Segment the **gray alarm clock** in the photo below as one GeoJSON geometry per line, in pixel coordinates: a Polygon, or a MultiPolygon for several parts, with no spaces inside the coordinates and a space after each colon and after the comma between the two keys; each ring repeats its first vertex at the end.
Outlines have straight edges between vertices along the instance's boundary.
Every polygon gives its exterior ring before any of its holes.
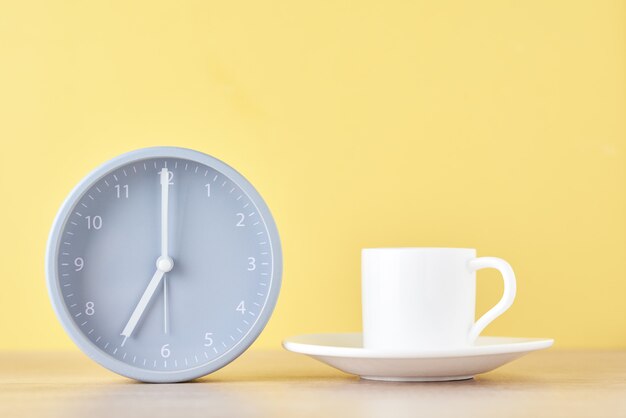
{"type": "Polygon", "coordinates": [[[156,147],[134,151],[115,158],[96,169],[80,182],[67,198],[54,221],[48,244],[46,262],[48,290],[57,315],[68,334],[83,352],[108,369],[134,379],[151,382],[173,382],[190,380],[215,371],[238,357],[254,342],[270,318],[279,294],[282,271],[282,253],[276,225],[266,204],[251,184],[237,171],[215,158],[193,150],[169,147],[156,147]]]}

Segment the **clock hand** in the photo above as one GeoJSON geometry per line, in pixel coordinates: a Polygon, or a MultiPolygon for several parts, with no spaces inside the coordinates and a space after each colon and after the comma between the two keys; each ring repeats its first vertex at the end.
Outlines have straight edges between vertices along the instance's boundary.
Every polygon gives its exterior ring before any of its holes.
{"type": "MultiPolygon", "coordinates": [[[[164,166],[160,173],[161,195],[161,258],[169,258],[168,254],[169,240],[168,242],[169,227],[168,223],[169,215],[168,217],[169,183],[169,171],[164,166]]],[[[167,277],[164,277],[163,282],[164,314],[164,333],[168,335],[167,290],[167,277]]]]}
{"type": "Polygon", "coordinates": [[[124,329],[120,335],[125,337],[120,346],[124,346],[125,342],[132,334],[139,320],[143,314],[156,289],[159,285],[165,273],[169,272],[173,267],[173,261],[168,254],[168,211],[169,189],[169,171],[164,167],[160,172],[161,196],[161,255],[157,260],[157,270],[153,276],[131,316],[124,329]]]}
{"type": "Polygon", "coordinates": [[[165,274],[171,270],[173,266],[173,261],[169,258],[164,258],[160,257],[157,261],[157,269],[144,292],[139,302],[135,308],[121,334],[119,335],[124,336],[121,346],[124,346],[125,342],[132,334],[137,324],[165,274]]]}
{"type": "Polygon", "coordinates": [[[164,313],[164,334],[168,334],[169,330],[168,319],[168,309],[167,288],[167,276],[164,276],[163,281],[163,291],[164,313]]]}
{"type": "Polygon", "coordinates": [[[161,195],[161,257],[168,258],[168,211],[169,189],[169,172],[166,168],[162,168],[160,173],[161,195]]]}

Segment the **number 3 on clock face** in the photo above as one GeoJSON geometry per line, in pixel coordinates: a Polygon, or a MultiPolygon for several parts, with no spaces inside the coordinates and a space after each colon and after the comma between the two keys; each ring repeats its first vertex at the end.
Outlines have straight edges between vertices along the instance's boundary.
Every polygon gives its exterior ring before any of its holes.
{"type": "Polygon", "coordinates": [[[235,170],[213,157],[188,149],[159,147],[139,150],[115,158],[92,172],[72,191],[59,211],[49,238],[46,263],[49,293],[57,315],[68,334],[85,353],[102,365],[120,374],[143,381],[168,382],[191,380],[217,370],[236,358],[256,339],[269,319],[279,294],[282,271],[282,254],[277,230],[269,209],[254,187],[235,170]]]}

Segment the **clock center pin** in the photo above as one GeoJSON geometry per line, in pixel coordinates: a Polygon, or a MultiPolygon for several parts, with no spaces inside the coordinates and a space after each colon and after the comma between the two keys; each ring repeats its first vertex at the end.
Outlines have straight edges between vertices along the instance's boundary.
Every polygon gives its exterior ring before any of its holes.
{"type": "Polygon", "coordinates": [[[170,257],[164,257],[162,256],[157,259],[156,264],[158,270],[163,272],[166,273],[170,272],[173,268],[174,264],[173,259],[170,257]]]}

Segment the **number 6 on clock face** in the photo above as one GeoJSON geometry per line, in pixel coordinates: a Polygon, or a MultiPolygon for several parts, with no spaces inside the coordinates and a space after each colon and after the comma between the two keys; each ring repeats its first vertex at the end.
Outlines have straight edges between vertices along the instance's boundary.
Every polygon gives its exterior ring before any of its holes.
{"type": "Polygon", "coordinates": [[[277,299],[282,275],[282,254],[277,230],[269,209],[254,187],[235,170],[213,157],[188,149],[161,147],[134,151],[111,160],[88,175],[68,196],[53,225],[48,244],[46,263],[48,288],[55,311],[65,329],[77,345],[94,360],[117,373],[139,380],[155,382],[169,382],[190,380],[219,369],[240,355],[258,336],[269,319],[277,299]]]}

